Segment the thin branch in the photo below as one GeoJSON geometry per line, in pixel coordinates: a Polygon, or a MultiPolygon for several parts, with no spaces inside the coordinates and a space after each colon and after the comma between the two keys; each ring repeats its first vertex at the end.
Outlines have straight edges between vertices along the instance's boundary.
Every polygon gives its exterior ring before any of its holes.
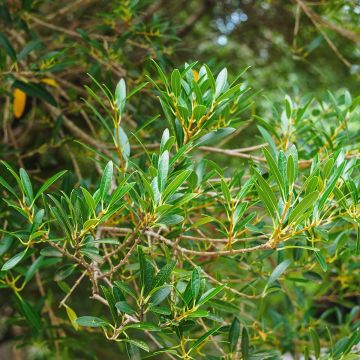
{"type": "Polygon", "coordinates": [[[301,0],[296,0],[297,2],[301,7],[304,12],[310,19],[314,25],[323,36],[328,44],[329,46],[337,56],[346,66],[350,68],[352,65],[339,51],[336,46],[319,25],[318,18],[319,17],[316,13],[317,16],[314,16],[315,12],[314,14],[301,0]]]}
{"type": "Polygon", "coordinates": [[[160,240],[173,247],[180,251],[182,254],[186,253],[194,255],[205,256],[213,256],[232,255],[251,252],[262,250],[269,250],[273,249],[269,242],[259,245],[247,248],[231,250],[208,251],[201,251],[193,250],[181,247],[170,240],[161,235],[149,230],[144,233],[149,234],[154,237],[156,237],[160,240]]]}
{"type": "Polygon", "coordinates": [[[300,0],[296,0],[296,1],[308,17],[313,21],[315,21],[328,28],[338,33],[342,36],[356,43],[360,43],[360,35],[355,32],[345,28],[337,25],[326,20],[319,15],[315,12],[310,9],[304,2],[300,0]]]}
{"type": "Polygon", "coordinates": [[[66,295],[61,302],[60,301],[59,307],[64,306],[67,300],[76,288],[80,283],[87,273],[87,271],[84,271],[82,274],[76,281],[70,290],[66,295]]]}

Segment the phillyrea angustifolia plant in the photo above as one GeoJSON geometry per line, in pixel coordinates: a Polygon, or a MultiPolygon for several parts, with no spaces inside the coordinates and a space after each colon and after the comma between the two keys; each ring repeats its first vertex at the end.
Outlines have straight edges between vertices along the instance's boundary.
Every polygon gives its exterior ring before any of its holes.
{"type": "Polygon", "coordinates": [[[12,293],[17,303],[20,322],[24,320],[36,336],[50,337],[54,342],[61,341],[69,329],[104,336],[104,341],[118,342],[121,350],[134,359],[140,357],[194,359],[206,357],[214,359],[279,359],[284,350],[302,347],[305,358],[338,359],[357,359],[359,352],[355,347],[360,340],[358,306],[350,308],[345,314],[335,309],[335,317],[347,317],[341,332],[337,331],[339,325],[329,320],[330,313],[318,313],[316,306],[332,296],[333,287],[340,286],[347,293],[359,294],[359,134],[355,124],[359,117],[357,106],[359,99],[352,99],[349,93],[327,93],[323,100],[294,101],[286,95],[283,103],[265,118],[255,118],[263,143],[249,148],[225,149],[221,145],[236,135],[246,122],[244,115],[253,104],[255,92],[243,81],[244,73],[231,80],[225,68],[215,75],[207,65],[188,64],[167,74],[154,62],[157,75],[147,78],[164,111],[136,132],[129,132],[123,122],[128,104],[148,83],[141,84],[129,92],[124,79],[119,80],[115,91],[93,79],[93,86],[86,86],[87,95],[84,99],[93,120],[98,122],[101,129],[97,148],[80,141],[102,175],[69,187],[66,170],[57,173],[39,185],[23,168],[17,169],[2,160],[6,174],[0,178],[2,198],[6,205],[3,215],[0,246],[1,260],[0,285],[12,293]],[[55,283],[65,292],[61,299],[53,299],[68,315],[59,322],[49,301],[23,296],[24,289],[40,283],[44,275],[48,285],[55,283]],[[147,143],[145,129],[156,124],[163,129],[157,143],[147,143]],[[215,154],[234,158],[238,165],[226,170],[217,164],[215,154]],[[279,340],[285,337],[288,345],[280,346],[279,340]],[[81,292],[81,307],[75,301],[81,292]]]}

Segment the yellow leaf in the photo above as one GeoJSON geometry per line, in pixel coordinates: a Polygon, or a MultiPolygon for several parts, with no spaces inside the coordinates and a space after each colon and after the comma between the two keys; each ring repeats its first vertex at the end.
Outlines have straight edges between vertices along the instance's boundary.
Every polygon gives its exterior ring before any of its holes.
{"type": "Polygon", "coordinates": [[[193,72],[194,80],[197,81],[198,81],[199,75],[198,71],[194,69],[193,68],[193,72]]]}
{"type": "Polygon", "coordinates": [[[45,78],[40,81],[54,87],[58,87],[58,82],[57,84],[56,80],[49,78],[45,78]]]}
{"type": "Polygon", "coordinates": [[[26,93],[17,88],[15,88],[13,95],[14,99],[13,100],[13,109],[14,117],[16,118],[20,118],[22,115],[24,111],[26,103],[26,93]]]}
{"type": "Polygon", "coordinates": [[[267,337],[267,335],[263,332],[260,330],[258,330],[258,333],[263,341],[265,341],[267,337]]]}
{"type": "Polygon", "coordinates": [[[65,304],[67,314],[71,323],[75,330],[77,330],[79,329],[79,325],[74,321],[77,319],[77,315],[73,309],[66,305],[65,304]]]}

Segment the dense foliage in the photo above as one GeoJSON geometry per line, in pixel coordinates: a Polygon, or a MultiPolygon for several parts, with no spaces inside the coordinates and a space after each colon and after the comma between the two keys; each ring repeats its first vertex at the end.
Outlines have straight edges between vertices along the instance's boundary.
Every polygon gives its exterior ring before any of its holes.
{"type": "MultiPolygon", "coordinates": [[[[353,47],[359,36],[355,25],[358,8],[350,2],[330,2],[318,9],[300,0],[293,5],[243,2],[196,1],[178,13],[172,23],[167,21],[174,10],[161,1],[139,1],[99,2],[82,0],[60,6],[48,1],[3,3],[0,16],[7,27],[0,35],[0,54],[3,132],[1,151],[0,296],[0,325],[4,338],[26,359],[152,358],[157,359],[281,359],[287,352],[297,359],[358,359],[360,355],[360,237],[359,98],[354,93],[357,68],[351,63],[358,55],[353,47]],[[311,87],[315,80],[312,67],[298,66],[290,57],[275,62],[262,58],[257,69],[248,69],[252,54],[238,62],[221,49],[226,40],[230,46],[239,24],[248,21],[241,14],[264,16],[266,8],[274,15],[284,10],[294,15],[295,28],[292,46],[296,55],[305,57],[325,44],[314,60],[326,61],[320,79],[328,75],[335,59],[327,59],[329,48],[344,67],[306,95],[298,86],[311,87]],[[218,43],[193,50],[198,57],[210,59],[171,66],[189,55],[178,47],[187,47],[186,38],[202,33],[205,44],[209,39],[209,18],[216,22],[218,43]],[[325,28],[349,40],[341,54],[325,28]],[[349,91],[333,84],[339,79],[348,79],[349,91]],[[299,45],[318,31],[307,51],[299,45]],[[333,24],[334,20],[348,21],[348,28],[333,24]],[[229,66],[220,68],[211,60],[218,59],[229,66]],[[310,21],[300,27],[301,15],[310,21]],[[276,87],[283,87],[290,95],[286,95],[276,87]],[[258,92],[263,87],[267,100],[258,92]],[[275,76],[275,66],[283,75],[275,76]]],[[[259,35],[258,52],[268,48],[269,37],[287,53],[286,36],[271,34],[272,23],[259,35]]],[[[243,40],[243,49],[252,41],[243,40]]]]}

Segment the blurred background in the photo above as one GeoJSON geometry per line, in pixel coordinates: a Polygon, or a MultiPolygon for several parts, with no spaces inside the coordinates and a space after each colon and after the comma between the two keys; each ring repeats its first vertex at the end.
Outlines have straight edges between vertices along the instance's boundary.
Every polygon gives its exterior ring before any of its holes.
{"type": "MultiPolygon", "coordinates": [[[[104,133],[87,111],[82,98],[88,97],[83,85],[92,86],[89,74],[113,90],[121,77],[125,78],[128,88],[133,89],[154,72],[150,59],[154,59],[167,70],[193,61],[206,62],[215,72],[226,66],[232,79],[250,65],[244,79],[257,93],[254,104],[245,116],[244,130],[229,144],[234,147],[246,146],[257,142],[259,138],[252,115],[269,116],[274,105],[288,94],[299,100],[304,93],[321,98],[327,89],[337,92],[347,88],[354,96],[359,95],[360,59],[360,4],[359,0],[295,1],[271,0],[191,0],[185,1],[109,0],[1,0],[0,5],[0,157],[16,165],[25,167],[33,178],[43,181],[48,175],[65,168],[73,170],[66,180],[70,183],[92,176],[92,162],[88,161],[89,152],[72,139],[77,139],[90,146],[100,149],[108,141],[104,133]]],[[[136,130],[147,144],[157,141],[158,135],[167,126],[163,116],[154,120],[154,116],[161,112],[159,103],[148,85],[132,98],[127,107],[124,126],[129,132],[136,130]],[[151,130],[146,126],[152,122],[151,130]]],[[[9,293],[0,290],[0,359],[23,358],[22,350],[9,349],[8,340],[26,335],[5,324],[14,311],[9,293]]],[[[90,333],[85,336],[68,340],[85,355],[97,348],[98,354],[110,359],[117,350],[115,343],[104,348],[90,333]],[[90,350],[85,346],[91,341],[95,346],[90,350]]],[[[29,351],[31,358],[50,358],[46,343],[35,343],[29,351]]],[[[61,284],[44,292],[47,301],[56,303],[61,284]]],[[[235,160],[220,158],[224,167],[235,160]]]]}
{"type": "MultiPolygon", "coordinates": [[[[3,0],[0,9],[0,82],[2,132],[1,155],[25,164],[36,173],[44,166],[53,173],[60,160],[75,168],[76,152],[69,157],[69,147],[77,146],[70,139],[77,137],[88,143],[84,135],[97,134],[96,127],[85,111],[82,97],[87,97],[84,86],[91,83],[88,73],[112,89],[122,76],[130,89],[144,81],[146,75],[154,72],[149,59],[155,59],[167,70],[191,61],[207,62],[215,71],[225,66],[233,78],[250,65],[245,80],[259,93],[251,114],[268,114],[275,101],[282,100],[285,93],[295,97],[305,94],[323,96],[325,89],[336,91],[346,88],[356,96],[359,82],[360,4],[359,0],[295,1],[267,0],[212,0],[168,1],[128,0],[108,1],[80,0],[59,2],[44,0],[3,0]]],[[[130,129],[138,129],[159,112],[159,105],[148,87],[129,103],[125,122],[130,129]]],[[[253,127],[250,123],[239,142],[248,143],[252,139],[246,136],[253,127]]],[[[164,123],[161,119],[155,123],[163,131],[164,123]]],[[[150,139],[154,134],[142,134],[150,139]]]]}

